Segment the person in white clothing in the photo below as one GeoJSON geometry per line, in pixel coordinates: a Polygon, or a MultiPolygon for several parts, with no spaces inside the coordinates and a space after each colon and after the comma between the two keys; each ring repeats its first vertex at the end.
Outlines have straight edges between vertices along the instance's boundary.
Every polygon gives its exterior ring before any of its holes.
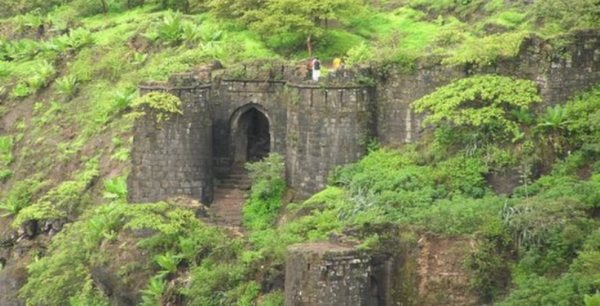
{"type": "Polygon", "coordinates": [[[321,62],[315,57],[312,64],[312,77],[313,81],[317,82],[319,80],[320,74],[320,70],[321,62]]]}

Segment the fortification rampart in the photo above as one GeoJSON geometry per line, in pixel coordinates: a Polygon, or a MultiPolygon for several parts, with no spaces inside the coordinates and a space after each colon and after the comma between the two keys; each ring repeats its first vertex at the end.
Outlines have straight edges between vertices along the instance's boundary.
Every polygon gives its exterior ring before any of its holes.
{"type": "Polygon", "coordinates": [[[396,67],[387,67],[385,74],[380,73],[383,67],[373,66],[358,70],[347,70],[330,75],[317,84],[306,80],[304,67],[289,66],[281,63],[259,62],[223,69],[202,68],[189,73],[173,75],[166,83],[147,83],[140,86],[141,94],[153,91],[168,91],[180,97],[183,103],[183,114],[157,125],[150,114],[137,120],[132,154],[133,166],[129,179],[129,197],[131,202],[155,201],[178,195],[191,196],[209,204],[212,200],[214,181],[226,175],[234,164],[251,160],[256,151],[277,152],[285,156],[287,182],[302,198],[324,187],[329,173],[334,167],[356,161],[365,154],[367,141],[373,137],[386,146],[414,142],[422,134],[421,117],[411,111],[410,103],[454,80],[477,74],[498,74],[533,80],[537,83],[546,104],[562,103],[575,94],[600,82],[600,34],[593,32],[580,32],[574,36],[572,44],[558,48],[541,39],[533,38],[524,41],[517,57],[498,60],[491,64],[480,67],[467,64],[450,67],[429,59],[419,62],[412,73],[396,67]],[[249,133],[250,126],[256,129],[256,135],[249,133]],[[253,142],[261,142],[255,147],[248,146],[253,142]]]}

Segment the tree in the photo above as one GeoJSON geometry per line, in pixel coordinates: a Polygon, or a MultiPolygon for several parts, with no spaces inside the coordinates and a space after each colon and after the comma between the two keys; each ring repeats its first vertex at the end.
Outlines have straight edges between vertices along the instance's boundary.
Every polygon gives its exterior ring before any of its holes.
{"type": "Polygon", "coordinates": [[[301,39],[305,41],[308,53],[312,57],[313,44],[324,32],[330,21],[336,21],[341,22],[355,10],[360,8],[361,0],[307,0],[303,1],[291,0],[271,0],[267,1],[253,0],[229,0],[221,1],[213,0],[211,6],[218,15],[233,18],[238,18],[252,29],[264,37],[268,38],[281,37],[287,35],[290,40],[301,39]]]}
{"type": "Polygon", "coordinates": [[[411,107],[418,113],[427,113],[427,116],[423,122],[424,126],[431,125],[438,127],[451,127],[454,133],[475,133],[480,140],[487,142],[495,142],[512,138],[513,141],[519,140],[524,136],[521,128],[523,115],[515,117],[515,113],[528,112],[531,105],[542,101],[534,82],[527,80],[513,79],[509,77],[493,75],[481,75],[459,80],[439,88],[434,92],[414,102],[411,107]]]}

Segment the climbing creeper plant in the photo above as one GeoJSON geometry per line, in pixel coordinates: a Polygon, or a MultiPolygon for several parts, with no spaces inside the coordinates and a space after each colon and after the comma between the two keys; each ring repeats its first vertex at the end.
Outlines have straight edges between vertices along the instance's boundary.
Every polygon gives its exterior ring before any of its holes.
{"type": "Polygon", "coordinates": [[[166,92],[152,92],[138,98],[133,102],[133,106],[138,109],[141,109],[144,105],[150,109],[155,111],[155,118],[157,123],[169,120],[171,115],[177,114],[181,115],[183,113],[181,109],[181,101],[178,97],[166,92]]]}

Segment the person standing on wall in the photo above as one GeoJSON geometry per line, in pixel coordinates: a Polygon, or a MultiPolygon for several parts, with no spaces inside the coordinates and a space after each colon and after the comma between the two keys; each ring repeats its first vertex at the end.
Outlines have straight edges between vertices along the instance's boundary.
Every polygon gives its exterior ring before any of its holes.
{"type": "Polygon", "coordinates": [[[309,57],[306,63],[306,67],[307,71],[306,78],[307,80],[312,78],[313,66],[314,58],[311,57],[310,59],[309,57]]]}
{"type": "Polygon", "coordinates": [[[313,81],[317,82],[319,80],[320,74],[321,63],[318,58],[315,57],[312,64],[312,77],[313,81]]]}
{"type": "Polygon", "coordinates": [[[342,60],[341,58],[336,56],[333,61],[333,69],[336,71],[340,69],[342,64],[342,60]]]}

